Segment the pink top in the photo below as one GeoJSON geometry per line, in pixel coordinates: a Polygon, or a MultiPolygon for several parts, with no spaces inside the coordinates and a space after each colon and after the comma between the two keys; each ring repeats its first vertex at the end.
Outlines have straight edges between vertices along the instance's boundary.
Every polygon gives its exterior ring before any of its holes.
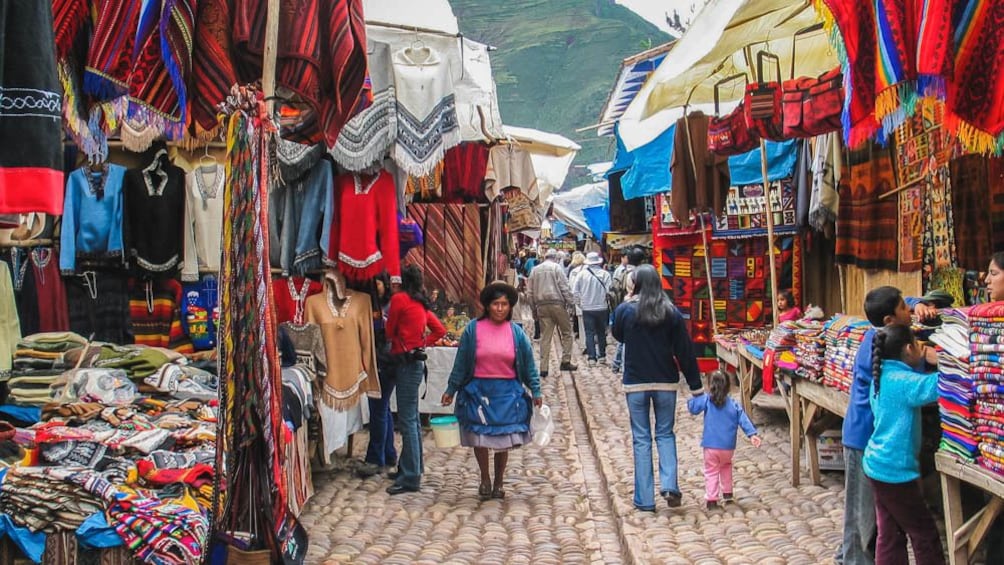
{"type": "Polygon", "coordinates": [[[793,307],[780,314],[778,320],[779,322],[794,321],[800,320],[803,314],[799,307],[793,307]]]}
{"type": "Polygon", "coordinates": [[[474,376],[479,378],[516,379],[515,360],[516,356],[514,339],[511,326],[509,322],[498,324],[486,318],[477,322],[476,331],[476,347],[474,376]]]}

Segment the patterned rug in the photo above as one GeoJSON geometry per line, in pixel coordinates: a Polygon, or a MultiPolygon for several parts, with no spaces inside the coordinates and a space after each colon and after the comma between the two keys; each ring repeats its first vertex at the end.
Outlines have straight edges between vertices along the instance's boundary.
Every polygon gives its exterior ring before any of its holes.
{"type": "MultiPolygon", "coordinates": [[[[724,240],[712,240],[709,231],[706,235],[709,247],[709,258],[705,262],[705,244],[701,232],[672,235],[657,235],[654,240],[654,263],[662,276],[664,288],[670,291],[672,299],[685,318],[699,358],[715,358],[713,319],[717,320],[720,327],[737,328],[763,327],[771,321],[772,308],[769,263],[766,237],[724,240]],[[707,267],[710,266],[710,289],[707,267]]],[[[800,294],[801,264],[799,239],[793,236],[778,237],[775,250],[779,285],[783,288],[793,288],[797,299],[800,294]]]]}
{"type": "Polygon", "coordinates": [[[892,160],[887,149],[866,147],[865,149],[850,152],[849,173],[842,174],[840,188],[839,221],[837,225],[836,259],[837,263],[854,265],[866,269],[882,269],[896,271],[899,265],[898,241],[889,234],[897,233],[899,208],[896,198],[877,198],[894,190],[896,181],[893,171],[892,160]]]}
{"type": "Polygon", "coordinates": [[[403,264],[415,264],[423,269],[427,292],[439,288],[451,303],[461,303],[465,305],[470,316],[474,317],[479,311],[479,294],[484,284],[484,274],[482,248],[481,212],[477,204],[412,204],[407,207],[408,216],[420,226],[424,235],[424,245],[412,249],[404,258],[403,264]]]}

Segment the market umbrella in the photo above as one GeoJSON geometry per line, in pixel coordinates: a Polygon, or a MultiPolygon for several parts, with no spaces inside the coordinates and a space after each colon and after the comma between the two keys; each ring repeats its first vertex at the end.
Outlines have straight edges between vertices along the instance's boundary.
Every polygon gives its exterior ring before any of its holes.
{"type": "MultiPolygon", "coordinates": [[[[751,83],[761,79],[756,64],[756,54],[765,51],[779,58],[780,77],[764,70],[765,80],[786,80],[794,76],[815,76],[837,67],[839,63],[811,1],[792,2],[788,0],[711,0],[698,15],[691,26],[651,76],[621,118],[618,130],[626,148],[632,150],[650,142],[694,107],[715,103],[715,84],[727,77],[743,73],[751,83]]],[[[766,213],[772,298],[776,304],[777,274],[775,259],[772,203],[768,196],[766,213]]],[[[718,92],[722,101],[733,104],[744,95],[744,83],[734,81],[718,92]]],[[[765,141],[761,140],[760,147],[762,176],[766,195],[770,195],[767,168],[765,141]]]]}

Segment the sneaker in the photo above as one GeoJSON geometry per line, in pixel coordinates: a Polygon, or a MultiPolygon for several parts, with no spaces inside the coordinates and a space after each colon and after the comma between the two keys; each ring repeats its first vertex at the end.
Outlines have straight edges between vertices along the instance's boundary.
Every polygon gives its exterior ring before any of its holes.
{"type": "Polygon", "coordinates": [[[713,510],[717,508],[719,503],[715,500],[708,500],[706,503],[707,510],[713,510]]]}
{"type": "Polygon", "coordinates": [[[662,491],[661,496],[666,500],[668,507],[673,508],[680,507],[682,503],[682,494],[676,493],[669,491],[662,491]]]}
{"type": "Polygon", "coordinates": [[[729,492],[727,492],[722,494],[722,499],[723,503],[727,502],[731,502],[734,500],[733,493],[729,492]]]}
{"type": "Polygon", "coordinates": [[[578,369],[577,365],[575,365],[570,362],[562,362],[560,366],[560,370],[563,371],[568,371],[573,372],[577,370],[578,369]]]}

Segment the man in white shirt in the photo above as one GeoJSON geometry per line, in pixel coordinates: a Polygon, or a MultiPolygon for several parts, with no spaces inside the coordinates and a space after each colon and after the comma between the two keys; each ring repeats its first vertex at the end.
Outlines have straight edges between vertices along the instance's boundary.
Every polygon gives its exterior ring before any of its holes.
{"type": "Polygon", "coordinates": [[[527,284],[527,297],[529,305],[534,308],[541,327],[541,348],[540,377],[548,376],[552,339],[555,329],[558,330],[562,349],[560,371],[574,371],[578,368],[571,363],[572,347],[572,332],[569,311],[574,301],[563,267],[557,263],[557,250],[550,249],[544,255],[545,261],[537,266],[531,271],[527,284]]]}
{"type": "Polygon", "coordinates": [[[589,252],[586,258],[586,267],[575,279],[572,291],[579,300],[585,324],[586,340],[586,350],[590,366],[595,366],[597,362],[603,363],[606,359],[606,332],[609,320],[609,311],[607,301],[607,295],[612,283],[612,278],[609,272],[602,268],[603,259],[597,252],[589,252]]]}

